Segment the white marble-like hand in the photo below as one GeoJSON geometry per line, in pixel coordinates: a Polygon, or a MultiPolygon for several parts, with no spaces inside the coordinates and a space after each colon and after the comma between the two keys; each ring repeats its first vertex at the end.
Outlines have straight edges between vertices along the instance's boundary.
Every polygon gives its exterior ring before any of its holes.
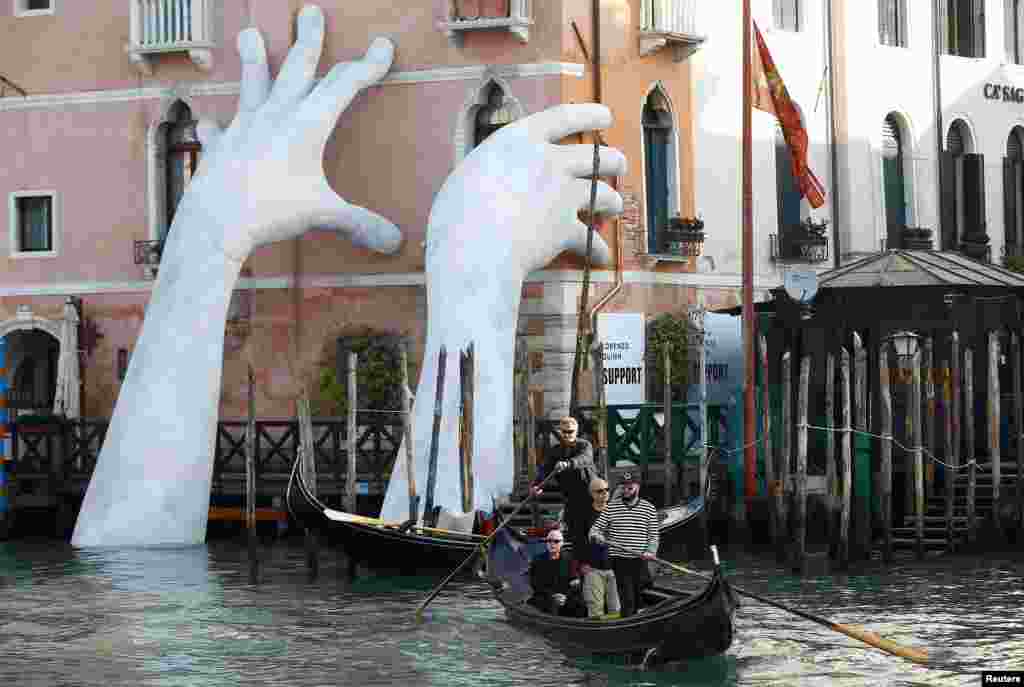
{"type": "MultiPolygon", "coordinates": [[[[611,126],[611,111],[600,104],[561,105],[504,126],[471,153],[446,181],[435,200],[429,219],[426,257],[428,310],[427,339],[414,410],[416,488],[425,493],[439,350],[443,344],[448,352],[445,374],[445,391],[434,504],[461,512],[458,446],[459,370],[458,351],[473,342],[476,368],[473,442],[474,506],[489,512],[495,499],[508,495],[512,487],[512,459],[513,375],[515,339],[522,283],[529,272],[542,268],[564,249],[585,255],[588,228],[576,216],[589,207],[593,161],[593,145],[556,145],[559,140],[579,132],[611,126]]],[[[404,520],[408,515],[407,480],[404,460],[398,459],[393,470],[380,517],[404,520]]],[[[620,195],[603,182],[598,182],[595,212],[616,215],[623,209],[620,195]]],[[[601,148],[599,175],[621,175],[626,171],[625,157],[615,149],[601,148]]],[[[610,250],[595,232],[592,256],[597,264],[610,262],[610,250]]]]}
{"type": "Polygon", "coordinates": [[[336,229],[348,235],[355,244],[393,253],[402,241],[398,228],[378,215],[345,202],[329,187],[322,168],[323,150],[338,118],[360,90],[380,80],[391,67],[394,49],[389,40],[376,39],[364,59],[334,67],[314,88],[314,75],[323,44],[324,18],[319,8],[306,6],[298,16],[298,37],[272,86],[263,39],[255,28],[240,32],[237,45],[243,62],[238,114],[225,132],[209,121],[199,125],[204,148],[202,163],[176,210],[143,326],[74,530],[74,546],[133,546],[201,543],[205,537],[222,371],[223,335],[230,296],[245,258],[255,246],[295,236],[314,226],[336,229]]]}

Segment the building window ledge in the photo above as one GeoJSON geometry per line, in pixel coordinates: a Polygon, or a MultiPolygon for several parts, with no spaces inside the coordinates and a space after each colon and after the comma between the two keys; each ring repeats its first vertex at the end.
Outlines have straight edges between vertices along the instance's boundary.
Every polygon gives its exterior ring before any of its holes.
{"type": "Polygon", "coordinates": [[[706,39],[706,37],[672,32],[652,31],[640,31],[640,56],[649,56],[667,47],[672,47],[674,61],[683,61],[697,49],[706,39]]]}
{"type": "Polygon", "coordinates": [[[190,59],[199,69],[208,72],[213,69],[213,44],[209,42],[188,42],[157,46],[146,46],[130,45],[125,48],[129,58],[139,71],[148,76],[153,76],[153,61],[155,56],[166,53],[187,52],[190,59]]]}
{"type": "Polygon", "coordinates": [[[153,60],[163,53],[185,52],[198,68],[207,72],[213,69],[213,48],[217,46],[213,40],[211,0],[163,0],[157,3],[146,0],[130,0],[130,38],[126,50],[132,63],[146,76],[153,75],[153,60]]]}

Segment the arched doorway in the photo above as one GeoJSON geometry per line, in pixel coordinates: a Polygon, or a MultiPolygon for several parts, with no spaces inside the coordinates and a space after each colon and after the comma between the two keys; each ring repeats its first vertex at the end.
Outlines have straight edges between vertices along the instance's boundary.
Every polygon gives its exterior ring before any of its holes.
{"type": "Polygon", "coordinates": [[[49,319],[33,315],[30,309],[20,306],[16,317],[0,322],[0,345],[5,363],[3,377],[7,388],[6,397],[11,419],[27,412],[53,412],[73,419],[80,416],[80,375],[77,328],[79,321],[78,311],[72,299],[65,301],[62,319],[49,319]]]}

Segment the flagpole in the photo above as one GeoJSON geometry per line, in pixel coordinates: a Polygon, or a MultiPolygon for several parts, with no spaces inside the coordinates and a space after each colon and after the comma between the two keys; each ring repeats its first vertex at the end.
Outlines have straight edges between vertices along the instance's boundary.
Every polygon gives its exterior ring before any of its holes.
{"type": "Polygon", "coordinates": [[[756,495],[756,448],[754,444],[756,432],[754,389],[754,344],[756,325],[753,302],[753,232],[752,199],[752,58],[751,6],[750,0],[742,0],[742,39],[743,43],[742,78],[743,89],[742,100],[742,312],[745,382],[744,387],[744,487],[745,503],[736,509],[737,520],[743,519],[756,495]]]}

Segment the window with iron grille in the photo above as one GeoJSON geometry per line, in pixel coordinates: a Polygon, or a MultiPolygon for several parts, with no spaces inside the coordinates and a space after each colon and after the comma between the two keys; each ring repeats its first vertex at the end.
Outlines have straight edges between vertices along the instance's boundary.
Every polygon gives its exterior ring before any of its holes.
{"type": "Polygon", "coordinates": [[[878,0],[879,26],[879,42],[883,45],[895,47],[907,47],[907,33],[906,0],[878,0]]]}
{"type": "Polygon", "coordinates": [[[801,30],[802,18],[801,13],[800,0],[773,0],[773,18],[775,28],[790,31],[797,31],[801,30]]]}

